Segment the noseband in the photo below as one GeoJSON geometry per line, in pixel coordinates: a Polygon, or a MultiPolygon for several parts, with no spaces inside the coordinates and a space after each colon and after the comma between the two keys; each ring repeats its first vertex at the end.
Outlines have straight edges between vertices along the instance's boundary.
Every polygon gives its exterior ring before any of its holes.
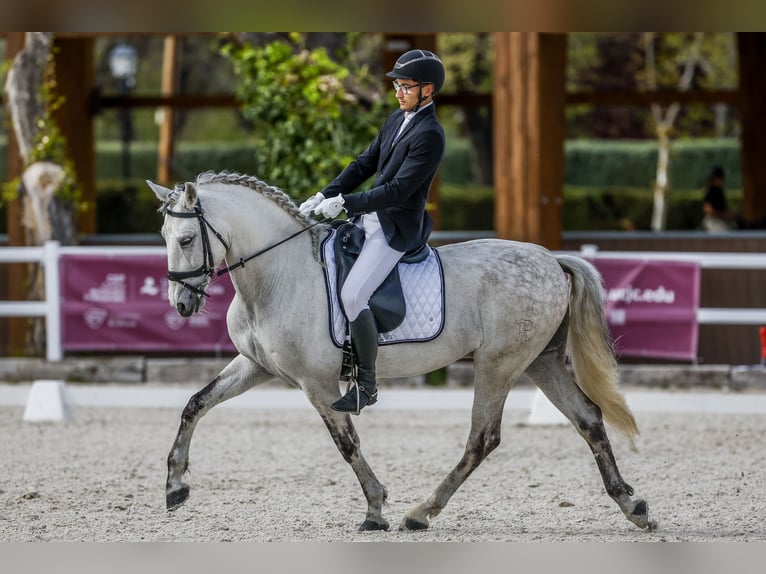
{"type": "Polygon", "coordinates": [[[178,212],[167,209],[163,212],[168,216],[180,218],[194,218],[198,219],[200,227],[203,250],[203,263],[197,269],[185,272],[168,270],[167,277],[170,281],[178,282],[186,288],[194,292],[199,296],[208,296],[204,289],[186,282],[186,279],[202,276],[206,276],[210,278],[214,275],[215,271],[211,246],[208,231],[208,227],[228,252],[230,247],[221,235],[210,223],[204,216],[199,199],[199,197],[194,206],[194,212],[178,212]]]}
{"type": "MultiPolygon", "coordinates": [[[[200,226],[203,249],[203,264],[195,270],[183,272],[168,270],[167,277],[170,281],[177,282],[200,296],[209,296],[201,287],[190,284],[184,280],[194,277],[205,276],[209,278],[216,274],[209,240],[208,228],[222,244],[228,253],[230,247],[223,237],[210,223],[204,216],[199,198],[197,198],[193,212],[178,212],[165,208],[164,212],[167,216],[182,218],[197,218],[200,226]]],[[[238,262],[231,266],[227,266],[216,273],[219,277],[234,270],[239,267],[244,267],[246,262],[284,243],[321,223],[321,221],[317,221],[272,245],[244,258],[240,258],[238,262]]]]}

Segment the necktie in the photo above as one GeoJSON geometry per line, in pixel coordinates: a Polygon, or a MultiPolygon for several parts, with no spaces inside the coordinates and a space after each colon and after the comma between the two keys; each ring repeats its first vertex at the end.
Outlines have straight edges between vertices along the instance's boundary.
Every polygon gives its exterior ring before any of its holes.
{"type": "Polygon", "coordinates": [[[414,112],[405,112],[403,121],[399,128],[397,133],[392,143],[393,145],[398,141],[399,137],[410,120],[414,114],[414,112]]]}

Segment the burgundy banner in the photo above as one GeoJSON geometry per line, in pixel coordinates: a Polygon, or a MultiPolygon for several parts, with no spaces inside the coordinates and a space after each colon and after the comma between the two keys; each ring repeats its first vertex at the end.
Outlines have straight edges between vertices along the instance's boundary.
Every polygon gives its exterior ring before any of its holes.
{"type": "Polygon", "coordinates": [[[690,360],[696,360],[698,347],[698,328],[696,314],[699,304],[700,280],[700,267],[698,263],[615,259],[602,259],[591,260],[602,274],[606,289],[608,322],[618,355],[627,356],[690,360]]]}
{"type": "MultiPolygon", "coordinates": [[[[235,292],[227,274],[206,289],[210,295],[201,313],[185,318],[178,315],[167,301],[167,261],[165,255],[143,256],[63,255],[60,260],[62,308],[62,346],[64,351],[140,351],[236,352],[227,333],[225,316],[235,292]]],[[[607,292],[607,317],[618,355],[693,360],[697,354],[697,332],[696,311],[699,305],[700,267],[695,263],[607,259],[591,260],[602,274],[607,292]]]]}
{"type": "Polygon", "coordinates": [[[226,325],[226,312],[235,293],[227,274],[206,289],[210,296],[201,312],[184,319],[169,305],[167,297],[167,260],[164,255],[144,256],[62,255],[60,260],[62,320],[62,348],[66,351],[171,351],[230,352],[235,350],[229,338],[226,325]]]}

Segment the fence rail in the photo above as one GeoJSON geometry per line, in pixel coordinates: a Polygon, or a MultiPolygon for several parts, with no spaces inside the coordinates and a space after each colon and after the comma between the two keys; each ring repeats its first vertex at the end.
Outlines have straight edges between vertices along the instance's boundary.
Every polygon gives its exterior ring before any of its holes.
{"type": "MultiPolygon", "coordinates": [[[[39,263],[44,267],[45,299],[41,301],[0,301],[0,317],[44,317],[46,322],[46,358],[50,361],[60,361],[63,357],[61,337],[61,310],[59,260],[62,255],[71,254],[110,257],[125,255],[154,255],[166,253],[163,246],[119,246],[103,247],[61,246],[57,241],[47,241],[43,247],[0,247],[0,263],[39,263]]],[[[766,254],[747,253],[655,252],[616,251],[599,251],[595,245],[583,245],[579,251],[561,251],[557,252],[593,259],[605,258],[656,261],[684,261],[697,263],[703,268],[726,269],[766,269],[766,254]]],[[[699,308],[697,312],[697,321],[701,324],[737,325],[766,325],[766,309],[752,308],[699,308]]]]}

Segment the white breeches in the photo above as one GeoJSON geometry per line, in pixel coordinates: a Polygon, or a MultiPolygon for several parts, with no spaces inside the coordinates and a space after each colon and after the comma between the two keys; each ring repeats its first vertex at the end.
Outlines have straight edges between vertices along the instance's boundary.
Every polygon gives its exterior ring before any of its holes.
{"type": "Polygon", "coordinates": [[[344,282],[340,295],[344,310],[349,321],[354,321],[362,310],[367,309],[370,297],[385,279],[404,254],[391,248],[386,240],[378,219],[375,214],[365,214],[362,219],[362,227],[365,232],[365,242],[357,259],[344,282]]]}

